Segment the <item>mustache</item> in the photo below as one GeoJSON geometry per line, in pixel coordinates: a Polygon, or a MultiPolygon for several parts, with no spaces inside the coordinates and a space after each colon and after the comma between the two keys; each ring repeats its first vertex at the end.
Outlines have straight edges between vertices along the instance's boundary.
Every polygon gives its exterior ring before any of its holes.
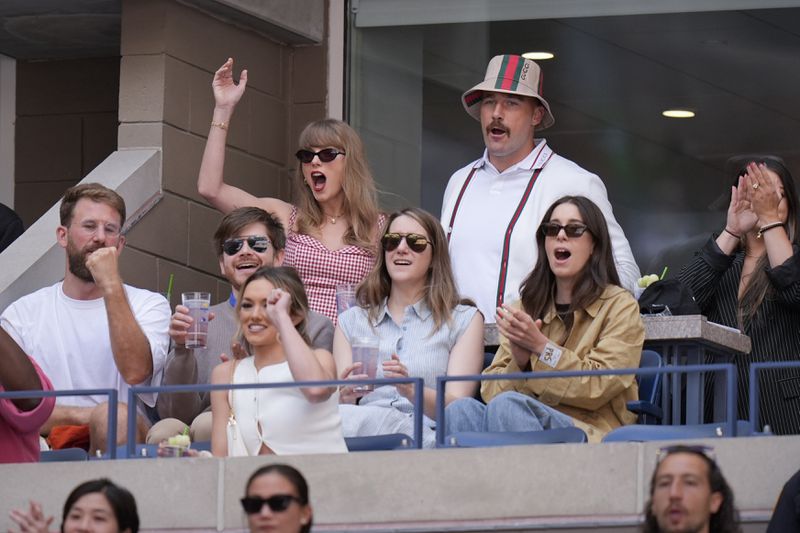
{"type": "Polygon", "coordinates": [[[508,128],[504,125],[502,121],[494,119],[487,127],[487,131],[491,131],[492,129],[497,128],[507,132],[508,128]]]}

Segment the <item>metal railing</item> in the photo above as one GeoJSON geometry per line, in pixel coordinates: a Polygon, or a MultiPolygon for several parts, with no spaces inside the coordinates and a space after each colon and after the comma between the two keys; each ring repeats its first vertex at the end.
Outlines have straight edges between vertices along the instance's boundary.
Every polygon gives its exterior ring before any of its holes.
{"type": "Polygon", "coordinates": [[[632,375],[681,374],[724,371],[726,375],[726,423],[728,427],[729,435],[736,436],[736,420],[737,388],[735,367],[732,363],[719,364],[674,366],[604,370],[566,371],[521,372],[498,375],[494,374],[488,375],[478,374],[459,376],[437,376],[436,391],[437,395],[436,416],[437,423],[436,430],[436,439],[437,447],[443,446],[445,438],[445,416],[444,393],[445,383],[453,381],[491,381],[502,380],[507,381],[541,379],[560,379],[578,377],[588,377],[618,375],[632,375]]]}
{"type": "Polygon", "coordinates": [[[116,458],[117,416],[118,392],[116,389],[81,389],[79,390],[59,390],[45,391],[41,390],[19,391],[4,391],[0,392],[0,399],[19,399],[40,398],[70,396],[108,395],[108,420],[107,439],[109,450],[109,458],[113,459],[116,458]]]}
{"type": "Polygon", "coordinates": [[[756,433],[759,420],[759,411],[758,409],[760,401],[758,373],[763,370],[768,369],[777,369],[796,368],[800,369],[800,361],[787,361],[783,362],[761,362],[751,363],[749,369],[749,419],[751,432],[756,433]]]}
{"type": "Polygon", "coordinates": [[[350,385],[365,385],[369,384],[379,386],[401,384],[414,384],[414,435],[415,447],[422,448],[423,396],[424,380],[418,377],[402,378],[349,379],[343,380],[303,381],[274,383],[206,384],[159,386],[141,386],[131,387],[128,392],[128,416],[127,453],[128,457],[135,457],[136,414],[136,406],[131,401],[136,394],[151,393],[174,393],[205,392],[235,390],[252,389],[327,387],[350,385]]]}

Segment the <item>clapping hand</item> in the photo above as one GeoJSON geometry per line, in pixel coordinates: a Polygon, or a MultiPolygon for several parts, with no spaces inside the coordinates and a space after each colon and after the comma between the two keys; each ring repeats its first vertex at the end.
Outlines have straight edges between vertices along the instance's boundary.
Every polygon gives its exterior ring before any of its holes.
{"type": "Polygon", "coordinates": [[[750,194],[751,190],[748,186],[747,177],[743,175],[739,177],[737,185],[731,187],[731,200],[727,211],[726,226],[726,230],[732,234],[742,236],[753,229],[757,222],[758,218],[752,207],[751,203],[750,194]]]}
{"type": "MultiPolygon", "coordinates": [[[[240,342],[234,341],[231,345],[231,354],[234,360],[240,360],[245,358],[249,356],[240,342]]],[[[231,359],[227,354],[223,353],[219,355],[222,363],[226,362],[231,359]]]]}
{"type": "Polygon", "coordinates": [[[247,83],[247,70],[242,70],[238,84],[234,83],[233,76],[233,59],[229,58],[216,72],[212,83],[212,87],[216,106],[222,108],[228,108],[232,109],[239,101],[244,93],[247,83]]]}
{"type": "Polygon", "coordinates": [[[520,368],[524,368],[529,364],[531,352],[541,353],[549,340],[541,331],[542,319],[535,320],[521,309],[515,309],[504,303],[502,307],[498,307],[496,311],[496,322],[500,333],[512,343],[512,355],[520,368]]]}
{"type": "Polygon", "coordinates": [[[751,206],[759,226],[763,226],[767,224],[786,220],[788,210],[783,191],[779,187],[775,180],[768,174],[766,165],[762,163],[748,163],[745,179],[748,189],[751,206]]]}

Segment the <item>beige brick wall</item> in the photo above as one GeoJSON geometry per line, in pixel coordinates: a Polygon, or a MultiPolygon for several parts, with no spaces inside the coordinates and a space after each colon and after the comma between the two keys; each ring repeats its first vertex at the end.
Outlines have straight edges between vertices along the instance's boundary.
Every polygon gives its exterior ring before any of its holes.
{"type": "Polygon", "coordinates": [[[219,265],[209,243],[221,215],[207,205],[197,193],[196,179],[214,105],[210,85],[214,71],[230,56],[236,59],[236,73],[246,67],[249,72],[248,88],[230,124],[225,173],[226,181],[259,196],[291,198],[290,174],[293,170],[297,135],[308,121],[324,118],[326,93],[326,51],[324,45],[290,46],[264,34],[246,29],[171,0],[123,0],[119,113],[119,149],[159,146],[163,154],[163,200],[130,232],[123,274],[129,283],[165,292],[170,273],[175,274],[172,305],[182,290],[211,290],[217,300],[225,299],[230,288],[219,277],[219,265]]]}
{"type": "Polygon", "coordinates": [[[90,59],[17,62],[17,98],[15,144],[15,208],[28,227],[58,201],[65,189],[80,180],[116,149],[119,76],[119,57],[90,59]]]}

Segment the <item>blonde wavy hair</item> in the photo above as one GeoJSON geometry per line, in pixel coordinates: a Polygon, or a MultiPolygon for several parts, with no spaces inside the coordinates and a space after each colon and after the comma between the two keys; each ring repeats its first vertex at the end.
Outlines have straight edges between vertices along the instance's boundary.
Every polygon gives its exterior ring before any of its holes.
{"type": "MultiPolygon", "coordinates": [[[[343,238],[344,242],[350,245],[355,245],[376,253],[375,233],[379,214],[376,187],[366,159],[362,142],[357,132],[346,123],[335,119],[326,119],[309,123],[300,134],[299,143],[300,149],[311,149],[311,147],[332,147],[345,153],[342,187],[345,197],[342,216],[348,221],[349,226],[343,238]]],[[[306,183],[303,173],[302,163],[298,162],[295,174],[295,184],[298,212],[297,225],[298,233],[312,234],[323,224],[324,216],[320,207],[306,183]]]]}

